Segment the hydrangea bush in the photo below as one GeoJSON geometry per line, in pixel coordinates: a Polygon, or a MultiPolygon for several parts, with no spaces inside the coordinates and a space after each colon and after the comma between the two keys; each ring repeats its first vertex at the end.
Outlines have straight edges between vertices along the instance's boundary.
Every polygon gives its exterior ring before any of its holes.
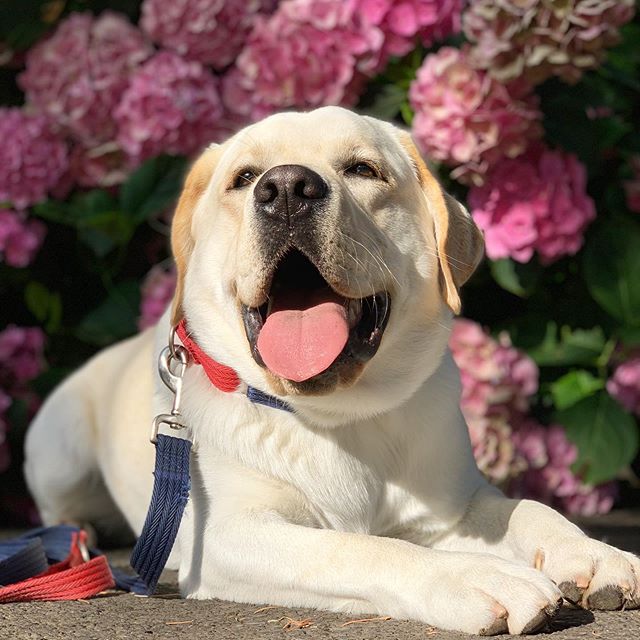
{"type": "Polygon", "coordinates": [[[339,104],[407,126],[448,191],[467,204],[486,238],[487,258],[464,290],[463,318],[455,320],[450,346],[461,373],[461,404],[479,468],[510,495],[537,498],[571,514],[594,515],[638,501],[640,390],[640,57],[640,23],[631,0],[518,0],[171,0],[127,0],[56,3],[22,0],[20,10],[0,20],[0,251],[2,305],[0,321],[0,519],[22,523],[35,519],[20,474],[24,429],[47,393],[67,374],[101,348],[153,325],[170,300],[176,280],[167,242],[171,213],[189,162],[208,143],[221,140],[248,123],[279,110],[339,104]]]}

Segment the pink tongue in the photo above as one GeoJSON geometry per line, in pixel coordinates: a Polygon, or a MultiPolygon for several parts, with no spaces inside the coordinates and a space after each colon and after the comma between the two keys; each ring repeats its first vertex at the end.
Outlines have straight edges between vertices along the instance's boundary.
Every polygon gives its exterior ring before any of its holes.
{"type": "Polygon", "coordinates": [[[277,297],[267,318],[259,334],[257,344],[258,350],[266,366],[274,373],[284,378],[298,382],[309,379],[327,369],[339,355],[347,342],[349,330],[346,311],[338,296],[330,290],[321,290],[310,295],[305,292],[288,292],[277,297]]]}

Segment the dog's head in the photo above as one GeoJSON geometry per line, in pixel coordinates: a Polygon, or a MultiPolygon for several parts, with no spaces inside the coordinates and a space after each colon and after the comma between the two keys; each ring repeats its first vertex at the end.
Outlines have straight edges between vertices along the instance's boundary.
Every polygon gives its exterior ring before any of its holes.
{"type": "Polygon", "coordinates": [[[206,150],[190,171],[174,220],[171,241],[179,273],[172,314],[174,324],[184,316],[201,347],[218,360],[233,367],[247,383],[282,397],[320,422],[339,422],[345,418],[387,410],[407,397],[435,370],[445,349],[451,317],[460,307],[459,288],[470,275],[482,256],[482,237],[464,208],[443,192],[406,133],[387,123],[333,106],[310,112],[277,114],[241,131],[225,143],[206,150]]]}

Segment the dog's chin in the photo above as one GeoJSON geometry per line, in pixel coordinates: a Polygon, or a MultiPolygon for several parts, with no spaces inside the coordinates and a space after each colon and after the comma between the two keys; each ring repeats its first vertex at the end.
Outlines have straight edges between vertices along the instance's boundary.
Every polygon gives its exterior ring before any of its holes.
{"type": "Polygon", "coordinates": [[[270,380],[270,385],[276,394],[293,396],[297,395],[318,396],[329,394],[338,388],[343,389],[354,385],[364,370],[366,363],[357,361],[341,354],[328,369],[304,381],[297,382],[278,376],[267,370],[270,380]]]}
{"type": "MultiPolygon", "coordinates": [[[[293,250],[286,254],[275,267],[270,277],[263,303],[256,306],[250,306],[240,303],[240,309],[252,357],[267,375],[270,386],[275,393],[283,395],[326,395],[338,388],[345,388],[353,385],[361,375],[367,364],[375,355],[381,343],[391,312],[391,299],[387,291],[383,290],[367,297],[359,298],[342,295],[337,289],[345,290],[342,286],[330,284],[322,275],[313,262],[299,251],[293,250]],[[317,300],[328,299],[343,306],[345,321],[348,327],[348,335],[341,351],[327,367],[311,376],[300,380],[291,379],[270,369],[266,364],[259,348],[260,333],[272,312],[272,307],[284,298],[317,300]]],[[[307,307],[303,303],[294,309],[303,310],[307,307]]]]}

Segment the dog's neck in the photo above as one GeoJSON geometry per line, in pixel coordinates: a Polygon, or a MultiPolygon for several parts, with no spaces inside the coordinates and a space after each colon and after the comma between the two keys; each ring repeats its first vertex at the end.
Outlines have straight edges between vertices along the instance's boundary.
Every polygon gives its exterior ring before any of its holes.
{"type": "Polygon", "coordinates": [[[201,366],[212,385],[222,392],[229,393],[239,391],[246,395],[251,402],[286,411],[292,412],[292,408],[285,402],[260,390],[243,383],[234,369],[215,360],[205,353],[202,349],[189,334],[184,318],[177,326],[177,334],[185,348],[188,352],[192,362],[201,366]]]}

